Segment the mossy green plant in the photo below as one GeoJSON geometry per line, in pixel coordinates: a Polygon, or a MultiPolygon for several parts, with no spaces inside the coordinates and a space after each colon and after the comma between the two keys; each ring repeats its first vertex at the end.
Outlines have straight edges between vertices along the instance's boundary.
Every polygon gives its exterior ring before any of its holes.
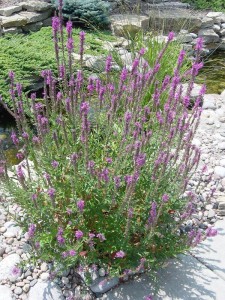
{"type": "Polygon", "coordinates": [[[183,2],[190,3],[194,8],[199,9],[210,9],[214,11],[225,11],[225,4],[224,0],[183,0],[183,2]]]}
{"type": "MultiPolygon", "coordinates": [[[[54,48],[52,42],[52,31],[51,27],[43,27],[40,31],[26,35],[20,34],[7,35],[0,38],[0,92],[5,102],[10,106],[10,99],[8,91],[9,90],[8,73],[12,69],[16,74],[16,81],[22,83],[25,93],[31,90],[34,82],[36,83],[41,79],[40,74],[41,70],[50,69],[56,74],[57,65],[56,67],[54,48]]],[[[96,30],[94,31],[87,31],[86,37],[89,47],[85,50],[87,54],[98,55],[105,54],[107,53],[103,46],[104,41],[114,41],[116,38],[111,35],[110,32],[100,32],[96,30]]],[[[78,48],[79,35],[80,29],[76,28],[73,33],[75,44],[78,48]]]]}

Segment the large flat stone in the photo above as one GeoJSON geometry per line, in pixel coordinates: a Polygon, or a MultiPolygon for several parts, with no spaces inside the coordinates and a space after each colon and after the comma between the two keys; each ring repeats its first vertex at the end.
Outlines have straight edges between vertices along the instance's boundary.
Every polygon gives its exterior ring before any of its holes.
{"type": "Polygon", "coordinates": [[[200,37],[202,37],[206,45],[207,44],[214,43],[218,43],[220,40],[219,35],[215,33],[213,29],[205,28],[207,29],[203,29],[199,30],[198,35],[200,37]]]}
{"type": "Polygon", "coordinates": [[[202,23],[201,28],[209,28],[213,26],[214,25],[214,21],[213,18],[205,17],[202,19],[202,23]]]}
{"type": "Polygon", "coordinates": [[[191,32],[197,33],[199,29],[200,29],[202,24],[201,17],[200,15],[191,11],[183,9],[173,9],[157,10],[153,10],[153,9],[148,12],[149,16],[149,20],[150,28],[155,29],[158,31],[162,30],[164,34],[170,31],[178,32],[182,29],[185,29],[191,32]]]}
{"type": "Polygon", "coordinates": [[[45,11],[49,9],[53,9],[53,8],[52,4],[41,1],[30,1],[26,2],[22,2],[20,5],[22,6],[23,10],[26,10],[30,12],[40,12],[45,11]]]}
{"type": "Polygon", "coordinates": [[[26,16],[21,15],[17,14],[9,17],[3,17],[1,21],[0,20],[2,27],[6,28],[15,27],[20,27],[26,25],[28,21],[26,16]]]}
{"type": "Polygon", "coordinates": [[[14,13],[18,12],[22,10],[22,5],[18,5],[14,6],[10,6],[5,8],[1,8],[0,11],[0,15],[7,17],[12,15],[14,13]]]}
{"type": "Polygon", "coordinates": [[[0,285],[0,300],[13,300],[12,296],[12,292],[9,287],[8,287],[4,285],[0,285]]]}
{"type": "Polygon", "coordinates": [[[26,18],[27,22],[27,24],[34,23],[45,20],[46,19],[51,16],[52,12],[52,10],[50,9],[44,12],[39,13],[37,12],[31,12],[25,11],[20,13],[19,15],[22,17],[26,18]]]}
{"type": "Polygon", "coordinates": [[[225,281],[218,276],[213,272],[202,264],[196,259],[190,255],[182,255],[176,260],[171,260],[167,266],[157,272],[155,282],[153,278],[146,274],[129,281],[110,291],[101,298],[101,300],[140,300],[145,299],[145,295],[154,294],[154,300],[224,300],[225,290],[225,281]]]}
{"type": "Polygon", "coordinates": [[[64,297],[61,290],[58,286],[51,282],[38,282],[32,287],[31,288],[28,296],[28,300],[63,300],[64,298],[64,297]]]}
{"type": "Polygon", "coordinates": [[[130,35],[133,36],[141,30],[145,30],[145,31],[149,29],[149,19],[147,16],[137,15],[123,15],[117,14],[119,15],[112,15],[110,19],[111,19],[111,28],[112,30],[114,35],[119,36],[126,37],[130,35]]]}
{"type": "Polygon", "coordinates": [[[23,27],[23,31],[26,33],[30,32],[34,32],[39,31],[42,27],[43,24],[40,20],[40,22],[28,24],[23,27]]]}
{"type": "MultiPolygon", "coordinates": [[[[195,257],[196,257],[206,265],[218,275],[225,280],[225,250],[224,252],[225,246],[225,219],[221,220],[218,220],[215,225],[215,227],[218,231],[218,235],[212,238],[209,238],[204,241],[200,244],[194,249],[192,251],[195,257]]],[[[225,282],[224,284],[224,289],[225,287],[225,282]]]]}

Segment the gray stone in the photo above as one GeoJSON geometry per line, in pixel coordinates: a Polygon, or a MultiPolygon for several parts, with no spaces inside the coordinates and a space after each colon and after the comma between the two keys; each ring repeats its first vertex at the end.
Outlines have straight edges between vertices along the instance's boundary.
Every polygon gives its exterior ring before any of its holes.
{"type": "Polygon", "coordinates": [[[12,292],[9,287],[8,287],[4,285],[0,285],[0,299],[3,300],[10,300],[14,299],[12,297],[12,292]]]}
{"type": "Polygon", "coordinates": [[[221,210],[225,210],[225,202],[220,202],[218,206],[218,209],[221,210]]]}
{"type": "Polygon", "coordinates": [[[32,12],[24,11],[18,14],[18,16],[20,16],[26,18],[27,22],[28,23],[24,24],[25,25],[31,23],[36,23],[40,21],[42,21],[46,19],[50,16],[51,16],[52,12],[52,10],[48,10],[42,13],[32,12]]]}
{"type": "Polygon", "coordinates": [[[29,12],[41,12],[51,9],[53,9],[53,6],[49,3],[48,3],[41,1],[30,1],[26,2],[22,2],[20,5],[22,6],[23,10],[27,10],[29,12]]]}
{"type": "Polygon", "coordinates": [[[219,210],[218,213],[219,216],[225,216],[225,210],[219,210]]]}
{"type": "Polygon", "coordinates": [[[193,38],[191,34],[180,34],[177,36],[177,40],[182,43],[189,43],[193,41],[193,38]]]}
{"type": "Polygon", "coordinates": [[[114,35],[122,37],[135,36],[139,31],[143,30],[147,30],[149,27],[149,18],[145,16],[139,15],[113,15],[110,17],[111,21],[111,28],[114,35]]]}
{"type": "Polygon", "coordinates": [[[220,17],[224,14],[221,12],[210,12],[205,16],[211,18],[214,20],[219,17],[220,17]]]}
{"type": "Polygon", "coordinates": [[[1,21],[1,24],[3,28],[18,27],[20,27],[25,25],[29,22],[28,21],[26,16],[24,16],[17,14],[18,15],[14,15],[9,17],[3,17],[1,21]]]}
{"type": "Polygon", "coordinates": [[[62,277],[62,282],[65,286],[66,285],[69,283],[69,278],[67,277],[62,277]]]}
{"type": "Polygon", "coordinates": [[[40,276],[40,279],[43,281],[47,281],[49,278],[49,273],[44,272],[44,274],[43,272],[40,276]]]}
{"type": "Polygon", "coordinates": [[[90,288],[92,291],[97,297],[104,293],[108,292],[110,290],[115,287],[119,284],[119,278],[117,277],[115,277],[111,279],[104,279],[102,280],[98,283],[90,286],[90,288]]]}
{"type": "Polygon", "coordinates": [[[221,23],[225,22],[225,15],[223,12],[223,14],[215,18],[215,23],[221,24],[221,23]]]}
{"type": "Polygon", "coordinates": [[[14,266],[15,266],[20,262],[20,258],[18,254],[11,254],[3,259],[0,263],[0,281],[6,279],[11,279],[9,280],[19,277],[20,274],[19,274],[15,276],[12,274],[12,270],[14,266]]]}
{"type": "Polygon", "coordinates": [[[220,166],[225,167],[225,159],[220,160],[220,164],[219,162],[220,166]]]}
{"type": "Polygon", "coordinates": [[[43,23],[43,27],[53,26],[52,25],[52,18],[50,18],[52,17],[48,18],[44,20],[43,19],[42,25],[43,23]]]}
{"type": "Polygon", "coordinates": [[[28,24],[23,27],[23,31],[26,33],[39,31],[42,27],[43,23],[40,21],[36,23],[34,23],[28,24]]]}
{"type": "Polygon", "coordinates": [[[41,271],[45,272],[49,269],[48,268],[47,262],[46,264],[45,262],[41,264],[41,271]]]}
{"type": "Polygon", "coordinates": [[[222,37],[220,40],[220,44],[218,46],[218,50],[225,50],[225,37],[222,37]]]}
{"type": "Polygon", "coordinates": [[[5,253],[5,250],[6,248],[2,246],[0,246],[0,257],[4,255],[3,254],[5,253]]]}
{"type": "Polygon", "coordinates": [[[14,289],[14,293],[17,295],[21,295],[23,291],[21,287],[17,287],[14,289]]]}
{"type": "Polygon", "coordinates": [[[222,23],[221,26],[222,29],[225,29],[225,23],[222,23]]]}
{"type": "Polygon", "coordinates": [[[225,142],[220,143],[218,144],[218,148],[221,150],[225,150],[225,142]]]}
{"type": "Polygon", "coordinates": [[[213,19],[208,17],[204,17],[202,20],[202,24],[201,26],[202,30],[203,28],[207,28],[212,27],[214,23],[213,19]]]}
{"type": "Polygon", "coordinates": [[[0,233],[5,233],[7,230],[7,228],[3,227],[0,228],[0,233]]]}
{"type": "Polygon", "coordinates": [[[11,6],[3,8],[0,9],[0,15],[7,17],[11,16],[13,13],[18,12],[22,10],[22,6],[21,5],[17,5],[15,6],[11,6]]]}
{"type": "Polygon", "coordinates": [[[183,44],[182,47],[184,51],[192,51],[193,47],[192,45],[188,44],[183,44]]]}
{"type": "Polygon", "coordinates": [[[220,41],[219,35],[215,33],[213,29],[201,29],[200,31],[199,29],[198,36],[201,37],[202,37],[206,45],[207,44],[212,43],[216,43],[220,41]]]}
{"type": "Polygon", "coordinates": [[[22,289],[23,289],[23,290],[26,294],[29,290],[30,289],[30,285],[29,284],[25,284],[22,289]]]}
{"type": "Polygon", "coordinates": [[[16,237],[19,233],[21,231],[22,231],[20,227],[15,225],[17,224],[16,223],[11,221],[7,222],[4,225],[4,226],[7,230],[4,234],[5,237],[8,238],[16,237]]]}
{"type": "Polygon", "coordinates": [[[35,279],[30,282],[30,287],[32,287],[37,283],[37,279],[35,279]]]}
{"type": "Polygon", "coordinates": [[[215,215],[215,211],[211,209],[208,211],[208,216],[207,216],[209,219],[214,217],[215,215]]]}
{"type": "Polygon", "coordinates": [[[217,166],[216,166],[214,170],[214,172],[215,176],[221,178],[225,178],[225,167],[217,166]]]}
{"type": "Polygon", "coordinates": [[[220,29],[221,29],[220,25],[216,24],[214,24],[212,28],[213,28],[213,29],[216,33],[220,33],[220,29]]]}
{"type": "Polygon", "coordinates": [[[184,29],[188,30],[188,32],[192,32],[197,33],[198,31],[201,27],[202,22],[200,16],[192,11],[188,10],[172,9],[166,9],[162,10],[156,9],[150,9],[150,11],[148,12],[150,20],[149,19],[150,27],[154,30],[155,28],[157,32],[163,31],[165,35],[166,34],[171,31],[178,32],[180,31],[181,27],[184,29]]]}
{"type": "Polygon", "coordinates": [[[225,29],[222,29],[220,32],[221,37],[222,36],[225,36],[225,29]]]}
{"type": "Polygon", "coordinates": [[[63,300],[64,298],[62,292],[59,287],[55,284],[51,282],[38,282],[35,286],[30,288],[30,291],[28,295],[28,300],[39,300],[43,299],[48,300],[63,300]]]}
{"type": "Polygon", "coordinates": [[[205,94],[203,98],[203,109],[210,109],[215,110],[216,108],[216,101],[218,101],[222,98],[219,95],[215,94],[205,94]]]}

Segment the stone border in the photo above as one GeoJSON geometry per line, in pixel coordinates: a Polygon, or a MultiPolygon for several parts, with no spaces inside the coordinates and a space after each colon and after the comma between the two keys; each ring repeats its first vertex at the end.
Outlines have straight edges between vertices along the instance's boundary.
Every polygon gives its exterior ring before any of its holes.
{"type": "Polygon", "coordinates": [[[151,11],[150,16],[142,15],[121,15],[119,14],[111,16],[111,28],[114,35],[119,36],[126,37],[130,34],[131,36],[141,30],[148,32],[155,25],[160,29],[163,25],[164,32],[167,33],[170,31],[176,31],[176,28],[180,28],[177,31],[177,39],[183,44],[186,51],[193,51],[196,43],[196,38],[202,37],[204,42],[204,49],[206,53],[212,50],[225,50],[225,13],[219,12],[210,12],[203,16],[197,15],[188,16],[189,10],[185,10],[188,12],[186,16],[182,17],[173,12],[171,16],[166,11],[155,11],[155,17],[152,17],[154,11],[151,11]],[[183,30],[180,30],[181,26],[183,30]]]}

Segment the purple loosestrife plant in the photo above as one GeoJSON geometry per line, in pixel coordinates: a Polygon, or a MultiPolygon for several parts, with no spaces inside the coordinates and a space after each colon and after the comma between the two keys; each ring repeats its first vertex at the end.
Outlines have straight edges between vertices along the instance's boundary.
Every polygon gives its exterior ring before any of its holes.
{"type": "Polygon", "coordinates": [[[152,268],[169,257],[199,243],[205,236],[215,236],[217,232],[210,227],[206,233],[193,231],[188,233],[178,234],[179,227],[194,213],[195,197],[194,193],[188,193],[184,196],[188,182],[198,166],[201,151],[191,143],[198,126],[202,109],[200,105],[205,91],[203,87],[192,109],[188,109],[190,101],[189,97],[195,77],[202,65],[198,54],[202,46],[201,40],[196,44],[197,57],[189,71],[182,73],[181,68],[185,54],[182,49],[173,73],[166,75],[161,82],[155,79],[161,67],[161,62],[175,34],[170,33],[167,41],[151,69],[147,62],[140,67],[141,58],[145,57],[146,49],[141,49],[135,58],[130,70],[122,66],[120,73],[114,76],[112,70],[113,57],[109,55],[101,79],[86,78],[82,70],[82,59],[84,48],[85,34],[81,31],[79,51],[81,59],[81,67],[79,71],[74,69],[73,58],[74,45],[72,37],[72,23],[68,22],[66,27],[67,35],[60,34],[63,29],[61,19],[55,16],[52,23],[54,43],[59,74],[56,79],[50,70],[43,70],[44,90],[43,102],[38,102],[34,93],[30,97],[30,113],[34,123],[32,128],[23,111],[22,87],[15,84],[15,75],[10,71],[10,93],[14,104],[12,114],[17,115],[18,131],[12,133],[11,138],[16,147],[23,145],[23,157],[29,172],[24,173],[20,165],[17,169],[18,182],[9,179],[5,165],[1,164],[1,178],[15,197],[17,203],[25,210],[27,217],[24,221],[24,226],[36,251],[35,258],[62,263],[69,266],[86,264],[107,265],[111,274],[118,274],[127,269],[137,270],[141,258],[146,268],[152,268]],[[188,92],[184,94],[182,82],[189,82],[188,92]],[[150,88],[153,90],[152,97],[146,97],[150,88]]]}

